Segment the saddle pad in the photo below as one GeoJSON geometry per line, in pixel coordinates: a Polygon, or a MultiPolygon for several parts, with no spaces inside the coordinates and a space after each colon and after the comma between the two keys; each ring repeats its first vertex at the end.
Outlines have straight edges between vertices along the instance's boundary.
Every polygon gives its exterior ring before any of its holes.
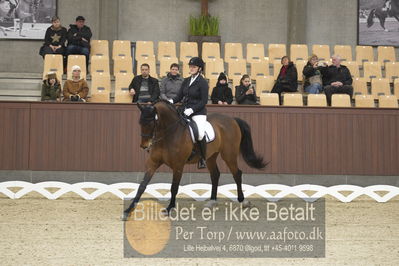
{"type": "MultiPolygon", "coordinates": [[[[215,138],[215,132],[212,125],[207,121],[206,120],[205,127],[205,136],[207,143],[212,142],[215,138]]],[[[197,141],[194,136],[193,130],[191,126],[189,126],[190,133],[193,143],[196,143],[197,141]]]]}

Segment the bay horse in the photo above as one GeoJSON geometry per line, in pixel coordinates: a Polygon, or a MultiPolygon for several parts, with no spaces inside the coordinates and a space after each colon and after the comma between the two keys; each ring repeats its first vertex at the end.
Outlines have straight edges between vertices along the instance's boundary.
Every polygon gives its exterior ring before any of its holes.
{"type": "Polygon", "coordinates": [[[379,19],[381,27],[385,30],[384,31],[388,32],[389,30],[385,28],[385,22],[387,17],[389,16],[394,17],[398,22],[399,20],[399,0],[392,0],[391,3],[391,9],[386,11],[383,10],[383,9],[385,5],[382,6],[371,10],[369,15],[367,19],[367,27],[370,28],[374,23],[374,17],[376,17],[379,19]]]}
{"type": "MultiPolygon", "coordinates": [[[[123,213],[122,220],[126,220],[131,210],[136,206],[155,172],[164,163],[173,170],[173,180],[171,186],[171,199],[166,211],[169,213],[171,209],[175,207],[175,203],[179,185],[185,164],[193,164],[198,162],[199,158],[199,151],[195,156],[191,156],[194,147],[186,121],[174,105],[164,100],[160,100],[150,105],[137,105],[141,112],[139,123],[141,127],[141,142],[140,147],[149,151],[149,157],[145,164],[146,169],[144,178],[140,184],[135,197],[128,208],[123,213]]],[[[250,128],[246,122],[238,118],[233,118],[217,113],[213,113],[208,115],[207,119],[212,125],[215,131],[215,140],[207,144],[206,161],[207,167],[210,173],[212,188],[210,202],[212,204],[216,204],[217,194],[217,190],[220,174],[216,161],[219,153],[227,165],[234,178],[237,188],[238,202],[244,203],[244,195],[242,189],[242,172],[238,167],[238,157],[241,151],[243,159],[251,168],[262,169],[267,165],[261,156],[257,155],[254,151],[250,128]]]]}

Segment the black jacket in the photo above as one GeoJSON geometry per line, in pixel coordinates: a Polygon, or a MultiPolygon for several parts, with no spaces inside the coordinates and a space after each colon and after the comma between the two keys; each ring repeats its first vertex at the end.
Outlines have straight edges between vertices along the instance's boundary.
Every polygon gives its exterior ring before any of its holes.
{"type": "Polygon", "coordinates": [[[193,83],[189,86],[192,77],[185,78],[183,82],[180,90],[177,96],[173,100],[174,104],[181,101],[184,107],[193,109],[194,112],[193,115],[207,115],[206,105],[208,101],[208,93],[209,89],[208,82],[200,74],[193,83]]]}
{"type": "Polygon", "coordinates": [[[251,88],[251,86],[247,87],[240,85],[241,86],[236,86],[236,92],[235,94],[236,100],[238,104],[253,105],[257,104],[257,99],[256,93],[255,89],[254,92],[255,93],[246,95],[245,93],[251,88]]]}
{"type": "MultiPolygon", "coordinates": [[[[159,83],[157,79],[150,76],[149,75],[148,81],[149,93],[151,97],[149,101],[153,102],[160,98],[160,94],[159,83]]],[[[129,86],[129,92],[132,88],[133,89],[135,90],[135,94],[132,103],[137,102],[140,93],[141,85],[143,79],[142,74],[138,76],[134,77],[132,81],[129,86]]]]}
{"type": "Polygon", "coordinates": [[[57,30],[54,30],[50,25],[49,29],[48,27],[45,34],[44,45],[48,46],[51,45],[56,46],[60,45],[64,48],[67,37],[67,31],[65,27],[61,27],[57,30]]]}
{"type": "Polygon", "coordinates": [[[227,84],[221,85],[222,84],[218,84],[215,88],[214,86],[212,93],[211,98],[213,104],[218,104],[218,101],[226,102],[229,104],[231,104],[233,100],[232,90],[229,88],[227,84]]]}
{"type": "Polygon", "coordinates": [[[297,91],[298,83],[298,77],[297,70],[293,62],[290,62],[286,71],[286,73],[285,77],[282,77],[281,75],[281,71],[283,67],[283,65],[281,68],[278,76],[277,81],[278,82],[288,87],[290,91],[297,91]]]}
{"type": "Polygon", "coordinates": [[[88,48],[90,48],[90,40],[92,36],[92,34],[91,29],[87,26],[83,26],[83,28],[79,29],[78,28],[75,24],[71,24],[67,36],[68,41],[68,45],[71,44],[80,46],[88,48]],[[82,40],[82,38],[86,39],[88,41],[87,42],[82,40]]]}
{"type": "Polygon", "coordinates": [[[323,77],[322,79],[323,81],[323,85],[325,86],[329,85],[334,82],[339,81],[343,83],[343,85],[352,85],[353,80],[349,70],[346,66],[342,65],[338,68],[336,66],[332,65],[331,66],[319,68],[323,77]]]}
{"type": "Polygon", "coordinates": [[[305,67],[304,66],[303,73],[304,78],[305,76],[304,83],[304,87],[306,87],[310,85],[309,78],[319,74],[321,74],[321,67],[314,68],[313,65],[309,64],[311,63],[309,61],[305,67]]]}

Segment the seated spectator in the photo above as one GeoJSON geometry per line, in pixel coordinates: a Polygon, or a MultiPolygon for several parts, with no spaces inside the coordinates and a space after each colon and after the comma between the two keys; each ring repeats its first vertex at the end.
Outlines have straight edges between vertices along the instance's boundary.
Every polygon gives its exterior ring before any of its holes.
{"type": "Polygon", "coordinates": [[[219,75],[217,83],[215,88],[214,86],[211,96],[212,105],[213,104],[217,104],[224,105],[231,104],[233,100],[233,97],[231,88],[229,88],[226,75],[223,72],[219,75]]]}
{"type": "Polygon", "coordinates": [[[177,96],[183,82],[183,78],[180,76],[179,71],[179,65],[175,63],[173,63],[170,67],[170,71],[164,79],[162,79],[160,86],[160,91],[161,99],[168,100],[175,98],[177,96]]]}
{"type": "Polygon", "coordinates": [[[60,94],[61,90],[60,81],[59,82],[56,76],[56,73],[52,72],[50,72],[45,76],[47,77],[43,80],[41,96],[41,101],[59,101],[60,99],[60,94]]]}
{"type": "Polygon", "coordinates": [[[331,105],[331,98],[333,94],[348,94],[351,98],[353,94],[352,80],[353,82],[349,69],[345,66],[341,64],[341,58],[337,55],[332,55],[332,65],[328,66],[326,65],[320,69],[323,79],[324,91],[326,95],[328,105],[331,105]]]}
{"type": "Polygon", "coordinates": [[[59,54],[64,55],[65,53],[65,44],[67,36],[67,31],[65,27],[61,26],[60,19],[56,16],[55,15],[52,19],[52,26],[51,26],[46,30],[44,42],[43,46],[40,49],[40,55],[44,58],[46,54],[59,54]]]}
{"type": "Polygon", "coordinates": [[[279,99],[281,105],[281,93],[284,92],[296,92],[298,87],[297,80],[298,82],[297,74],[297,70],[295,66],[288,56],[284,56],[281,60],[282,67],[281,68],[275,84],[274,85],[272,90],[271,93],[278,93],[279,95],[279,99]]]}
{"type": "Polygon", "coordinates": [[[63,101],[87,102],[87,97],[89,90],[86,80],[80,78],[81,71],[81,68],[76,65],[72,67],[72,80],[68,80],[64,83],[63,94],[64,98],[63,101]]]}
{"type": "Polygon", "coordinates": [[[160,94],[159,83],[157,79],[150,76],[149,74],[150,70],[150,66],[145,63],[140,66],[141,75],[134,77],[129,87],[130,95],[134,96],[133,97],[133,103],[137,102],[142,103],[151,103],[159,99],[160,94]]]}
{"type": "Polygon", "coordinates": [[[243,75],[240,81],[240,85],[235,87],[236,91],[235,95],[237,104],[252,105],[256,105],[257,103],[257,98],[256,93],[254,89],[251,85],[251,81],[249,76],[247,75],[243,75]]]}
{"type": "Polygon", "coordinates": [[[88,65],[90,53],[90,40],[92,36],[91,29],[85,25],[85,18],[82,16],[78,16],[76,19],[76,24],[71,24],[67,34],[68,45],[66,51],[66,55],[74,55],[72,54],[85,55],[86,57],[86,67],[88,70],[88,65]]]}
{"type": "Polygon", "coordinates": [[[304,83],[304,91],[310,94],[318,94],[322,92],[323,91],[322,80],[318,58],[316,55],[312,55],[309,59],[306,66],[304,67],[303,72],[304,78],[305,76],[304,83]]]}

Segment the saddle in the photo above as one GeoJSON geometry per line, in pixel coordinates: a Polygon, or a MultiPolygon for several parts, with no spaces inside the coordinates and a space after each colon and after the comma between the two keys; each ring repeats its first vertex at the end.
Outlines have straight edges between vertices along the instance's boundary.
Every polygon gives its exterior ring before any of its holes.
{"type": "MultiPolygon", "coordinates": [[[[205,134],[206,142],[209,143],[215,140],[215,132],[212,125],[207,121],[205,125],[205,134]]],[[[197,143],[198,137],[198,128],[196,123],[192,120],[188,120],[188,124],[191,137],[193,143],[197,143]]]]}

